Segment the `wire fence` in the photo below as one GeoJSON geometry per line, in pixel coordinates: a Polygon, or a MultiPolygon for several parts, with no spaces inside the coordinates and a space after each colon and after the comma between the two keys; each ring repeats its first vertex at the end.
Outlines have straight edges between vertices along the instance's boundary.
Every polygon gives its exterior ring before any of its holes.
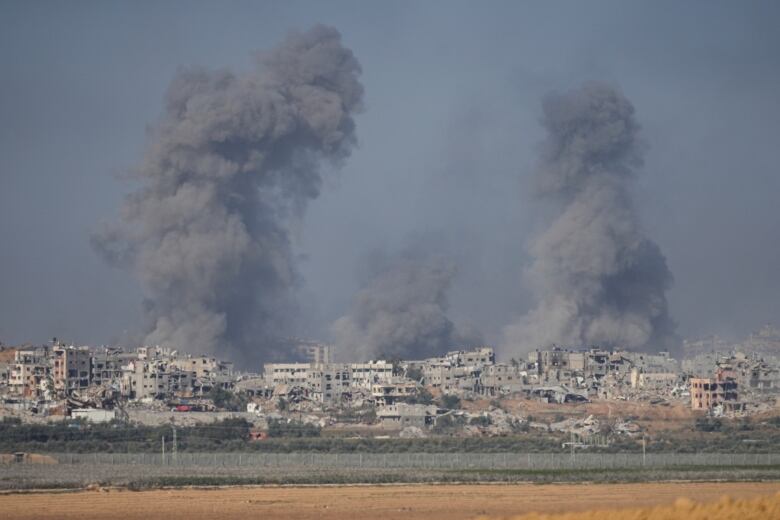
{"type": "Polygon", "coordinates": [[[652,468],[663,468],[693,466],[727,467],[748,466],[771,466],[780,464],[780,454],[704,453],[683,454],[675,453],[574,453],[354,453],[315,453],[311,452],[291,453],[202,453],[182,452],[178,453],[77,453],[49,454],[39,459],[26,457],[3,459],[2,464],[124,465],[189,467],[235,467],[343,469],[373,468],[416,469],[444,470],[448,469],[525,470],[652,468]]]}

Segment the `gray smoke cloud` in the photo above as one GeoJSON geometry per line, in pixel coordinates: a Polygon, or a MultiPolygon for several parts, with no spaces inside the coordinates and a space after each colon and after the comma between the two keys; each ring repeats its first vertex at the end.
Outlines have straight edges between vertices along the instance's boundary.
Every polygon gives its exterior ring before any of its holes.
{"type": "Polygon", "coordinates": [[[282,44],[269,52],[256,53],[256,69],[240,74],[225,70],[213,71],[196,68],[178,71],[166,94],[164,115],[150,133],[150,142],[138,173],[143,188],[125,198],[120,222],[107,226],[93,236],[93,244],[109,262],[131,269],[141,279],[150,326],[145,344],[168,346],[194,352],[215,353],[238,360],[266,360],[286,357],[274,339],[284,333],[285,319],[294,306],[291,290],[298,281],[290,237],[289,223],[302,214],[308,201],[318,196],[322,181],[320,167],[323,162],[336,166],[349,155],[356,142],[353,114],[362,108],[363,87],[359,81],[360,65],[334,28],[318,25],[303,33],[291,33],[282,44]]]}
{"type": "Polygon", "coordinates": [[[407,249],[395,258],[377,255],[372,258],[368,280],[356,295],[349,313],[335,321],[332,326],[332,331],[338,351],[342,357],[365,360],[374,359],[420,359],[441,355],[449,350],[479,342],[479,334],[474,331],[457,327],[448,317],[448,294],[457,272],[456,267],[446,259],[407,249]]]}
{"type": "Polygon", "coordinates": [[[630,192],[636,169],[642,165],[644,148],[632,104],[615,88],[602,84],[589,84],[565,94],[551,94],[544,99],[542,123],[547,132],[537,173],[540,193],[555,200],[560,206],[560,212],[548,228],[533,241],[530,251],[535,259],[526,274],[540,298],[538,306],[517,323],[505,328],[506,350],[524,351],[556,345],[577,347],[594,345],[656,351],[675,348],[674,324],[669,315],[666,295],[673,279],[660,248],[643,233],[630,192]]]}

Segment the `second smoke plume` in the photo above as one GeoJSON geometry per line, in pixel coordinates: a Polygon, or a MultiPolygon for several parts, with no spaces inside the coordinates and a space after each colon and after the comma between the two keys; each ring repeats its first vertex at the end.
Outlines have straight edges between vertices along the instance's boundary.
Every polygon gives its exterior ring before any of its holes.
{"type": "Polygon", "coordinates": [[[636,171],[642,163],[643,150],[632,104],[615,88],[602,84],[589,84],[579,89],[563,94],[553,94],[544,99],[542,123],[547,132],[538,169],[539,192],[560,205],[560,212],[550,225],[532,244],[531,251],[535,259],[527,274],[540,299],[537,307],[517,323],[506,328],[507,350],[525,351],[557,345],[570,347],[599,346],[654,350],[674,348],[674,325],[668,313],[666,293],[672,281],[672,275],[658,246],[644,234],[629,191],[636,171]]]}

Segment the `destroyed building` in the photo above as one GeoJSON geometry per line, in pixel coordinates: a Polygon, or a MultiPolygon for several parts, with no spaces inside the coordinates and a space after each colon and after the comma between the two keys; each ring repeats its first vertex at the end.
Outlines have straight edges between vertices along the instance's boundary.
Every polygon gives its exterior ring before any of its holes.
{"type": "Polygon", "coordinates": [[[730,371],[722,369],[718,369],[713,378],[690,378],[691,406],[694,410],[711,410],[720,405],[727,405],[738,402],[738,384],[730,371]]]}
{"type": "MultiPolygon", "coordinates": [[[[454,424],[467,435],[504,435],[519,427],[523,419],[496,408],[488,416],[469,413],[466,406],[447,405],[440,409],[430,403],[460,402],[518,397],[545,403],[573,405],[594,400],[645,400],[653,404],[675,400],[689,402],[693,409],[718,414],[758,407],[780,392],[780,371],[777,358],[763,353],[734,351],[723,353],[704,352],[680,363],[667,353],[645,353],[597,348],[566,349],[557,347],[531,352],[527,359],[498,362],[492,347],[449,351],[438,357],[407,361],[372,360],[360,363],[332,362],[327,344],[295,340],[304,349],[305,361],[266,364],[261,373],[235,373],[232,364],[212,356],[181,353],[173,349],[149,346],[132,349],[74,346],[55,340],[50,345],[4,348],[0,364],[0,395],[4,406],[33,413],[108,418],[112,414],[87,410],[116,411],[115,417],[127,417],[123,403],[149,410],[188,411],[236,411],[237,406],[261,424],[269,413],[296,414],[332,424],[335,420],[353,424],[366,420],[384,428],[411,429],[409,435],[422,434],[443,416],[442,429],[451,432],[454,424]]],[[[771,329],[759,337],[765,344],[773,342],[771,329]]]]}
{"type": "Polygon", "coordinates": [[[400,403],[384,405],[378,408],[376,414],[381,426],[387,429],[399,429],[410,427],[426,428],[435,424],[437,413],[437,407],[431,405],[413,404],[400,403]]]}

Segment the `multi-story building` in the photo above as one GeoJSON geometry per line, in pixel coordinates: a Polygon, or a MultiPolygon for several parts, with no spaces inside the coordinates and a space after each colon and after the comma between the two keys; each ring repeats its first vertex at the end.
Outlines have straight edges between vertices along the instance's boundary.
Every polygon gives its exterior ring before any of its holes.
{"type": "Polygon", "coordinates": [[[437,361],[438,362],[430,363],[425,363],[422,367],[422,372],[424,377],[424,381],[426,385],[436,388],[440,388],[444,391],[451,389],[455,384],[455,380],[457,376],[462,374],[463,370],[455,366],[450,361],[437,361]]]}
{"type": "Polygon", "coordinates": [[[53,391],[53,385],[51,381],[51,366],[49,362],[49,347],[34,347],[17,350],[14,356],[14,361],[10,372],[8,385],[12,393],[21,397],[32,399],[37,399],[53,391]]]}
{"type": "Polygon", "coordinates": [[[674,372],[645,372],[641,369],[636,367],[631,370],[631,387],[637,389],[651,390],[659,392],[673,389],[677,384],[680,377],[678,373],[674,372]]]}
{"type": "Polygon", "coordinates": [[[488,396],[495,396],[517,392],[526,389],[525,372],[520,365],[498,363],[494,365],[484,367],[480,375],[479,384],[479,393],[488,396]]]}
{"type": "Polygon", "coordinates": [[[221,374],[223,375],[232,373],[232,364],[210,356],[183,356],[179,355],[171,359],[170,364],[182,371],[190,372],[194,373],[196,378],[206,378],[214,375],[221,374]]]}
{"type": "Polygon", "coordinates": [[[727,372],[718,368],[714,378],[692,378],[689,380],[691,397],[691,405],[694,410],[711,410],[716,406],[738,401],[738,384],[736,380],[729,376],[727,372]]]}
{"type": "Polygon", "coordinates": [[[371,393],[376,405],[381,406],[394,404],[397,402],[407,400],[417,395],[418,391],[417,383],[401,379],[395,379],[391,381],[372,385],[371,393]]]}
{"type": "Polygon", "coordinates": [[[327,404],[334,403],[339,403],[346,399],[351,399],[352,376],[349,364],[318,364],[312,363],[307,372],[307,384],[311,398],[315,401],[327,404]]]}
{"type": "Polygon", "coordinates": [[[423,361],[409,362],[409,367],[421,370],[426,385],[441,389],[444,393],[462,390],[469,391],[477,391],[479,384],[479,377],[484,368],[495,364],[495,355],[493,349],[488,347],[483,347],[470,351],[455,351],[449,352],[442,357],[427,359],[423,361]]]}
{"type": "Polygon", "coordinates": [[[92,356],[91,375],[91,379],[92,385],[99,386],[116,385],[120,385],[124,377],[128,364],[137,359],[137,355],[132,352],[125,352],[120,349],[106,349],[108,348],[93,352],[92,356]]]}
{"type": "Polygon", "coordinates": [[[170,365],[164,361],[139,359],[130,362],[124,374],[123,385],[123,393],[132,399],[157,398],[168,396],[174,396],[187,397],[192,396],[195,377],[193,372],[181,370],[177,367],[170,365]]]}
{"type": "Polygon", "coordinates": [[[67,346],[60,344],[56,344],[52,350],[52,374],[55,391],[65,395],[69,395],[73,392],[88,388],[91,384],[92,358],[92,354],[88,347],[83,347],[67,346]]]}
{"type": "Polygon", "coordinates": [[[676,359],[672,358],[668,352],[661,352],[656,354],[652,353],[636,352],[626,352],[620,352],[622,357],[626,359],[632,367],[636,367],[643,373],[675,373],[680,371],[680,365],[676,359]]]}
{"type": "Polygon", "coordinates": [[[350,364],[351,378],[353,386],[370,390],[373,384],[378,383],[387,382],[391,380],[393,376],[393,363],[381,360],[364,363],[360,363],[350,364]]]}
{"type": "Polygon", "coordinates": [[[294,340],[295,344],[292,350],[297,356],[299,358],[307,362],[321,364],[330,363],[333,361],[332,356],[332,349],[330,345],[328,345],[313,341],[299,340],[294,340]]]}
{"type": "Polygon", "coordinates": [[[453,351],[446,354],[443,359],[450,362],[454,366],[481,366],[493,364],[495,363],[495,354],[493,349],[489,347],[481,347],[472,351],[453,351]]]}
{"type": "Polygon", "coordinates": [[[351,398],[354,389],[361,389],[370,392],[375,384],[389,383],[393,377],[393,364],[385,361],[373,361],[366,363],[351,364],[329,363],[280,363],[266,364],[264,369],[266,382],[272,386],[286,385],[291,386],[299,386],[305,389],[312,400],[324,403],[336,403],[351,398]]]}
{"type": "Polygon", "coordinates": [[[273,385],[278,385],[282,384],[291,385],[306,385],[308,381],[308,373],[311,363],[273,363],[271,364],[265,364],[264,370],[266,379],[273,385]]]}

